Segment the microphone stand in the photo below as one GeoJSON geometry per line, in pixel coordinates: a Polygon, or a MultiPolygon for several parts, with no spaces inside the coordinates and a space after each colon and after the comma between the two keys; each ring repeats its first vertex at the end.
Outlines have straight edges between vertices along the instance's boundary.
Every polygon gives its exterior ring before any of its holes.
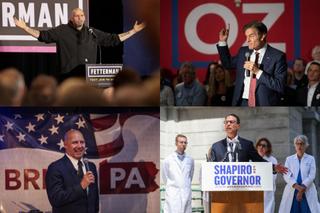
{"type": "Polygon", "coordinates": [[[88,27],[90,29],[88,30],[92,36],[96,39],[98,47],[99,55],[99,64],[102,64],[102,54],[101,45],[98,43],[97,38],[98,38],[96,34],[94,32],[92,28],[88,27]]]}

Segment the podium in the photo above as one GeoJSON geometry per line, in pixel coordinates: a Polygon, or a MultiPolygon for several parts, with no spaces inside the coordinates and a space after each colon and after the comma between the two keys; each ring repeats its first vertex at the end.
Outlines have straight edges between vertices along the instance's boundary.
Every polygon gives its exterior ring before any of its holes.
{"type": "Polygon", "coordinates": [[[210,209],[212,213],[264,213],[264,191],[273,191],[273,181],[272,164],[267,162],[206,162],[202,163],[201,174],[202,180],[201,178],[202,191],[209,191],[210,199],[210,209]]]}

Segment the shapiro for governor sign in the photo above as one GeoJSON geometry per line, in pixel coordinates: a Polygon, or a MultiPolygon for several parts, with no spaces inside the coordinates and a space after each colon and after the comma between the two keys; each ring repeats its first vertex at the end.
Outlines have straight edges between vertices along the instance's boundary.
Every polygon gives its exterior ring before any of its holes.
{"type": "MultiPolygon", "coordinates": [[[[0,8],[1,12],[0,19],[0,52],[56,52],[56,48],[55,44],[46,44],[38,42],[36,39],[29,35],[21,29],[15,26],[13,16],[22,19],[32,28],[43,30],[55,27],[61,24],[67,24],[72,10],[75,8],[80,8],[84,10],[85,14],[88,14],[88,0],[0,0],[0,8]]],[[[89,20],[87,18],[86,23],[87,24],[89,20]]]]}

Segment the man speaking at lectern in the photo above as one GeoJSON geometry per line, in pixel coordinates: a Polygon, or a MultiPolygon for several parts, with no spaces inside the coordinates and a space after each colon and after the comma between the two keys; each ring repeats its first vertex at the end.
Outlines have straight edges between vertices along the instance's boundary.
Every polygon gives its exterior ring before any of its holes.
{"type": "Polygon", "coordinates": [[[15,25],[37,39],[41,42],[50,43],[56,43],[59,62],[60,64],[60,72],[63,74],[68,73],[80,65],[87,64],[92,64],[96,63],[97,48],[99,45],[104,46],[115,46],[119,44],[132,36],[136,33],[144,29],[145,25],[144,23],[139,24],[136,22],[131,30],[127,32],[119,34],[110,34],[84,25],[86,19],[83,10],[79,8],[73,9],[68,24],[63,24],[48,30],[41,30],[41,31],[28,27],[25,22],[14,17],[15,25]]]}
{"type": "MultiPolygon", "coordinates": [[[[227,137],[213,144],[211,148],[211,156],[209,156],[209,161],[218,162],[249,162],[249,160],[256,162],[268,162],[262,158],[257,152],[253,145],[253,142],[243,138],[238,135],[238,131],[240,128],[240,118],[234,114],[230,114],[225,117],[224,124],[224,129],[227,135],[227,137]]],[[[278,165],[273,165],[274,172],[278,172],[282,174],[287,172],[287,168],[280,164],[276,164],[278,165]]]]}

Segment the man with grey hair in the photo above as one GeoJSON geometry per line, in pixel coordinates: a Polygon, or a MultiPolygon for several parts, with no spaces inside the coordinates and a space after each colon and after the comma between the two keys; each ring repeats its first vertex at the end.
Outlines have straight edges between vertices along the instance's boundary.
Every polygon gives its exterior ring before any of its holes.
{"type": "Polygon", "coordinates": [[[72,9],[73,10],[68,24],[63,24],[48,30],[41,30],[41,31],[28,27],[25,22],[14,17],[14,19],[16,26],[22,29],[27,33],[36,38],[41,42],[50,43],[57,43],[57,49],[60,65],[60,73],[68,73],[80,65],[85,64],[96,63],[97,47],[100,46],[115,46],[119,44],[143,29],[145,26],[144,22],[140,24],[136,21],[132,29],[124,33],[118,34],[110,34],[84,25],[86,18],[83,10],[79,8],[72,9]]]}
{"type": "Polygon", "coordinates": [[[64,143],[64,147],[66,154],[60,159],[50,164],[46,174],[46,182],[47,194],[51,205],[52,205],[52,213],[68,213],[72,212],[83,213],[95,213],[99,212],[99,191],[97,181],[98,177],[96,167],[93,163],[85,161],[83,158],[86,148],[85,140],[83,135],[79,130],[71,129],[65,133],[64,143]]]}
{"type": "Polygon", "coordinates": [[[187,146],[187,136],[180,134],[178,134],[175,139],[176,151],[165,158],[163,164],[161,173],[162,173],[163,180],[166,187],[165,200],[164,209],[164,213],[192,213],[192,208],[191,204],[192,200],[192,192],[191,187],[194,170],[194,160],[190,157],[185,154],[185,150],[187,146]]]}
{"type": "Polygon", "coordinates": [[[176,106],[201,106],[205,105],[207,96],[206,92],[204,88],[199,82],[196,78],[196,72],[194,66],[189,62],[185,62],[181,64],[180,69],[180,73],[182,77],[183,82],[175,86],[175,100],[176,106]]]}

